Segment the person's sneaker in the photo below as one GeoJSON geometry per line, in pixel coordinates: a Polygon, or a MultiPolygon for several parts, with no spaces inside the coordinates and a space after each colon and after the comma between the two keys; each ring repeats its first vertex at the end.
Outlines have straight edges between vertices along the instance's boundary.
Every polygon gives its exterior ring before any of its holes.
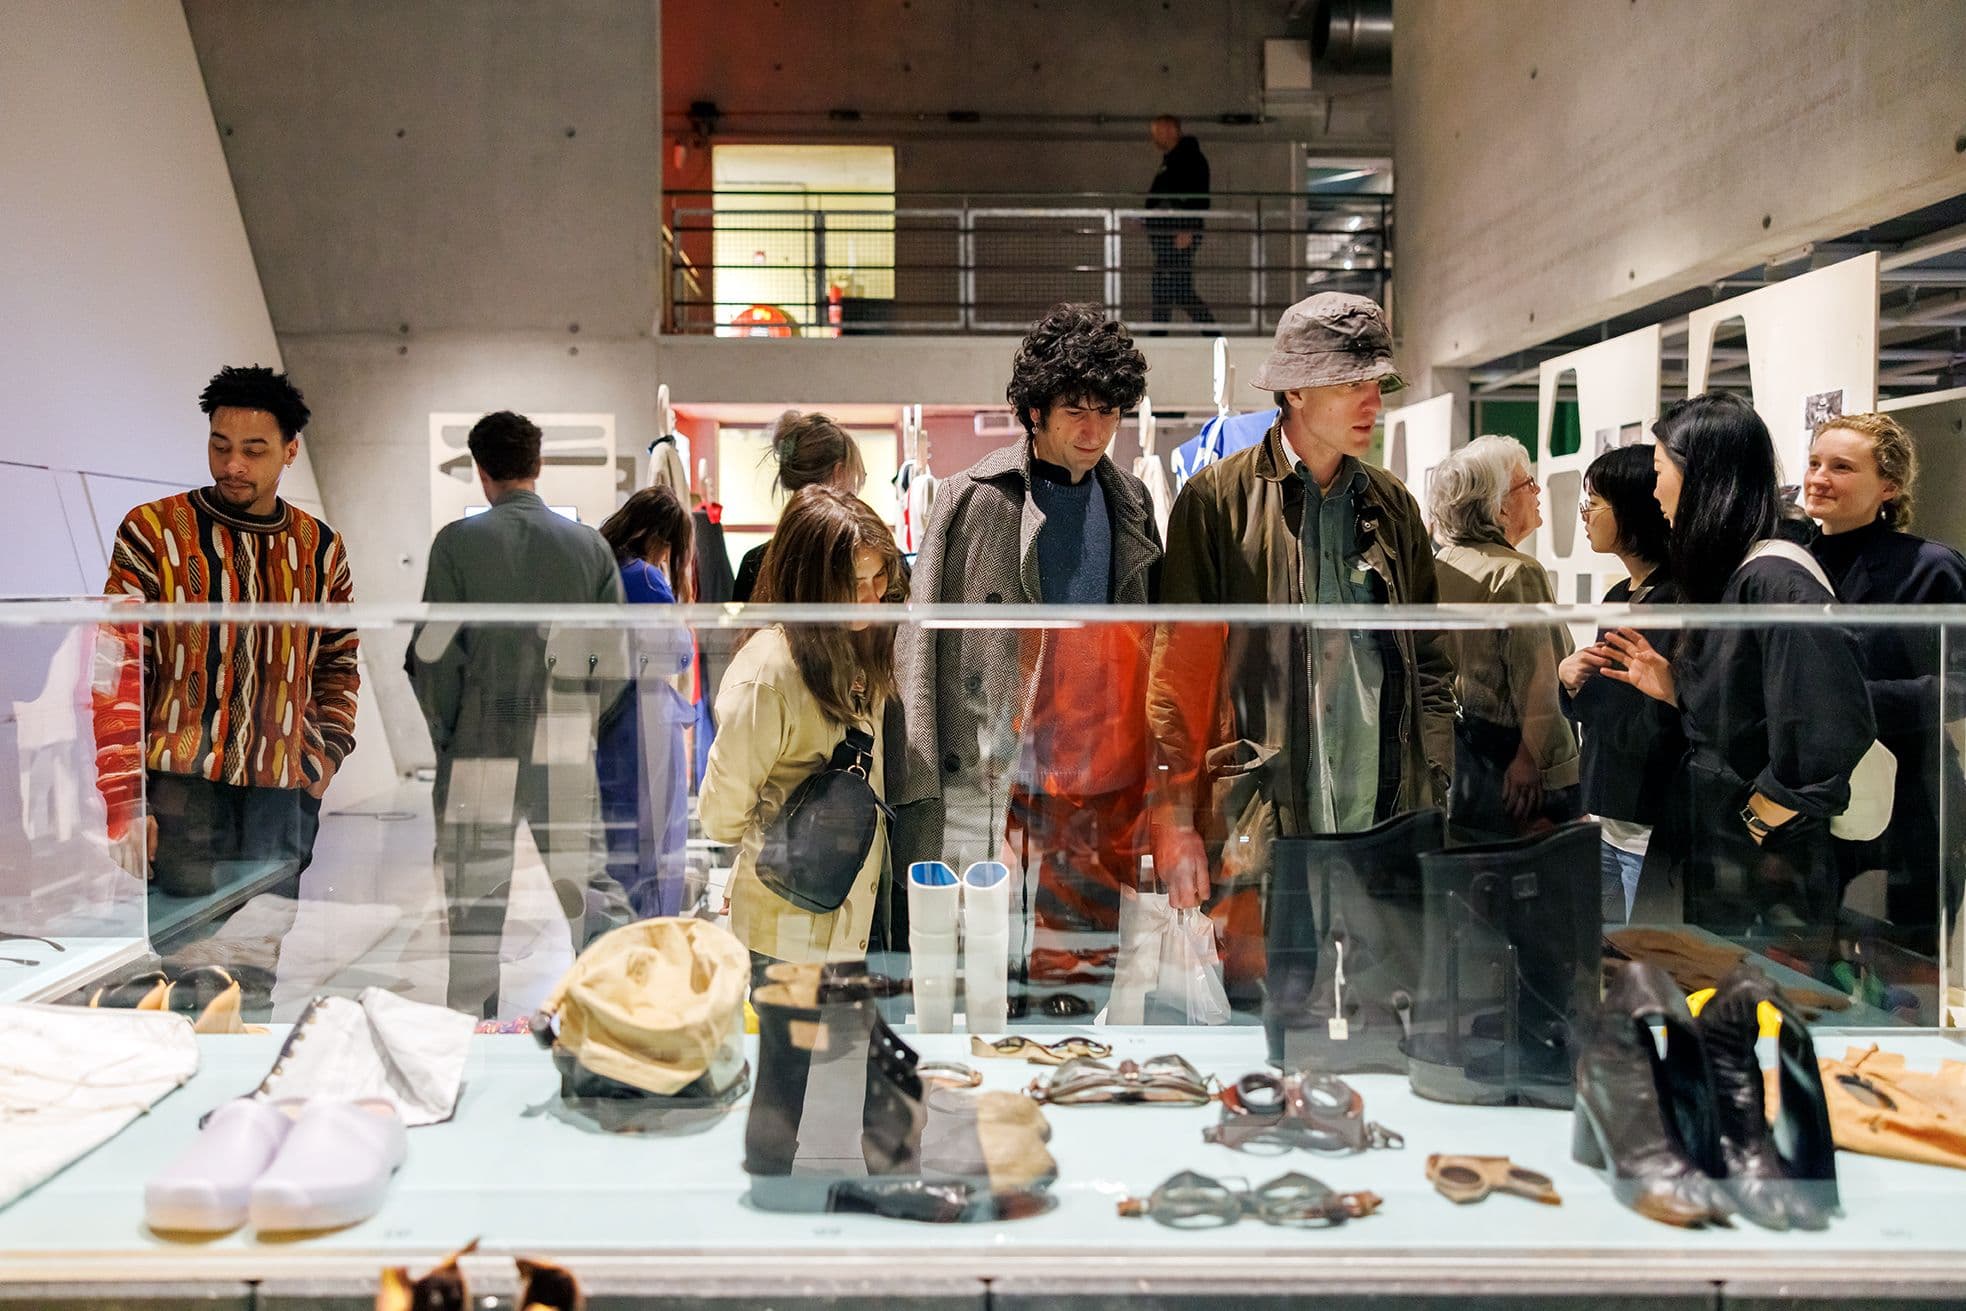
{"type": "Polygon", "coordinates": [[[406,1128],[392,1103],[370,1097],[358,1101],[310,1100],[271,1164],[251,1186],[250,1219],[256,1231],[281,1232],[337,1228],[365,1220],[381,1209],[390,1179],[406,1157],[406,1128]]]}
{"type": "Polygon", "coordinates": [[[145,1184],[146,1221],[153,1230],[190,1233],[222,1233],[239,1227],[247,1221],[251,1188],[275,1156],[293,1126],[293,1120],[278,1103],[244,1097],[221,1105],[208,1116],[198,1137],[176,1160],[145,1184]]]}

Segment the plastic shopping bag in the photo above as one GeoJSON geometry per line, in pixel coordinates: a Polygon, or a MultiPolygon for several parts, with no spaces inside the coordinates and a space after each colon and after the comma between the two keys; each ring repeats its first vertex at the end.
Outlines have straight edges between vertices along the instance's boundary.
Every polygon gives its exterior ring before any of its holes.
{"type": "Polygon", "coordinates": [[[1118,923],[1118,950],[1108,1003],[1097,1023],[1112,1025],[1144,1025],[1147,1000],[1159,981],[1163,938],[1173,919],[1166,894],[1136,892],[1123,888],[1118,923]]]}
{"type": "Polygon", "coordinates": [[[1214,923],[1200,908],[1190,908],[1170,912],[1163,934],[1156,997],[1161,1008],[1175,1014],[1185,1013],[1188,1024],[1217,1025],[1226,1023],[1231,1014],[1224,986],[1221,961],[1216,945],[1214,923]]]}

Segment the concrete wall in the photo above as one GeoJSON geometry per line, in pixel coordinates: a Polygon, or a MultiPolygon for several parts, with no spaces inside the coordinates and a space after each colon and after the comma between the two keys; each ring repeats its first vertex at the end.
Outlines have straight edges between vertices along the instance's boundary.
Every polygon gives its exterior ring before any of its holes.
{"type": "Polygon", "coordinates": [[[713,140],[886,141],[896,145],[897,186],[900,191],[1130,191],[1144,188],[1159,160],[1146,134],[1146,120],[1157,113],[1177,113],[1205,144],[1218,190],[1288,189],[1296,140],[1336,153],[1384,153],[1390,142],[1390,101],[1385,79],[1320,76],[1318,94],[1298,106],[1264,105],[1261,41],[1286,34],[1289,0],[836,0],[822,5],[764,0],[673,0],[664,11],[663,111],[668,144],[687,147],[680,169],[669,155],[671,189],[708,187],[707,152],[692,147],[686,112],[692,101],[713,100],[726,117],[713,140]],[[1263,114],[1273,122],[1232,128],[1212,121],[1224,113],[1263,114]],[[843,107],[860,111],[860,123],[838,123],[828,113],[843,107]],[[979,123],[950,124],[951,110],[975,111],[979,123]]]}
{"type": "MultiPolygon", "coordinates": [[[[52,0],[0,0],[0,286],[0,462],[0,515],[10,534],[0,561],[0,596],[97,593],[105,579],[109,544],[124,513],[136,504],[210,481],[205,454],[207,427],[195,401],[208,378],[223,364],[282,363],[182,12],[152,0],[108,0],[78,6],[52,0]]],[[[344,765],[329,802],[349,805],[394,783],[394,766],[372,701],[365,695],[357,725],[358,750],[344,765]]],[[[286,499],[335,523],[315,483],[313,433],[281,485],[286,499]]],[[[317,393],[316,410],[333,406],[317,393]]]]}
{"type": "Polygon", "coordinates": [[[1902,0],[1854,6],[1838,0],[1518,0],[1505,7],[1448,0],[1399,0],[1394,79],[1399,273],[1397,293],[1404,369],[1425,388],[1434,368],[1483,362],[1736,271],[1812,239],[1832,237],[1966,190],[1966,76],[1966,7],[1955,0],[1902,0]]]}
{"type": "Polygon", "coordinates": [[[635,336],[653,320],[659,175],[656,123],[660,57],[658,0],[599,0],[543,5],[524,0],[417,0],[413,4],[185,0],[188,17],[276,327],[282,335],[476,329],[563,331],[576,322],[588,336],[635,336]]]}

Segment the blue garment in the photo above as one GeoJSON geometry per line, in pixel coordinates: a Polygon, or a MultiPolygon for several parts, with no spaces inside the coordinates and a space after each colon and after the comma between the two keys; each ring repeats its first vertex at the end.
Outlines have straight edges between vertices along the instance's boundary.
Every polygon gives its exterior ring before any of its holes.
{"type": "Polygon", "coordinates": [[[1069,481],[1069,470],[1032,457],[1031,498],[1045,518],[1036,539],[1041,597],[1044,604],[1103,605],[1111,599],[1112,529],[1109,509],[1097,478],[1089,472],[1076,483],[1069,481]]]}
{"type": "Polygon", "coordinates": [[[1279,415],[1278,409],[1272,408],[1251,413],[1219,416],[1206,421],[1197,437],[1178,445],[1170,460],[1176,493],[1200,469],[1239,451],[1260,444],[1279,415]]]}
{"type": "MultiPolygon", "coordinates": [[[[610,874],[621,884],[637,917],[671,916],[681,913],[687,836],[687,756],[683,732],[695,711],[668,679],[689,669],[694,647],[688,629],[672,626],[636,628],[631,637],[632,673],[628,690],[602,724],[597,747],[597,766],[610,874]]],[[[630,560],[619,566],[625,597],[630,604],[674,604],[675,598],[666,577],[644,561],[630,560]]]]}

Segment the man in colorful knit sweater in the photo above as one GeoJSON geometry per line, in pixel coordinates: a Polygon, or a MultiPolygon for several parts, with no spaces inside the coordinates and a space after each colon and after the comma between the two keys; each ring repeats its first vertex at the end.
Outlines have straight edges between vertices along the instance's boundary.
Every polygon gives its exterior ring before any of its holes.
{"type": "MultiPolygon", "coordinates": [[[[356,631],[289,624],[164,623],[143,628],[144,702],[143,767],[147,773],[151,874],[163,892],[190,897],[270,875],[291,896],[311,856],[322,796],[353,744],[358,679],[356,631]]],[[[279,479],[296,458],[309,410],[287,376],[255,366],[222,368],[198,402],[210,425],[208,456],[213,485],[138,506],[126,515],[116,535],[105,591],[165,603],[347,603],[353,598],[343,539],[325,524],[278,498],[279,479]]]]}

